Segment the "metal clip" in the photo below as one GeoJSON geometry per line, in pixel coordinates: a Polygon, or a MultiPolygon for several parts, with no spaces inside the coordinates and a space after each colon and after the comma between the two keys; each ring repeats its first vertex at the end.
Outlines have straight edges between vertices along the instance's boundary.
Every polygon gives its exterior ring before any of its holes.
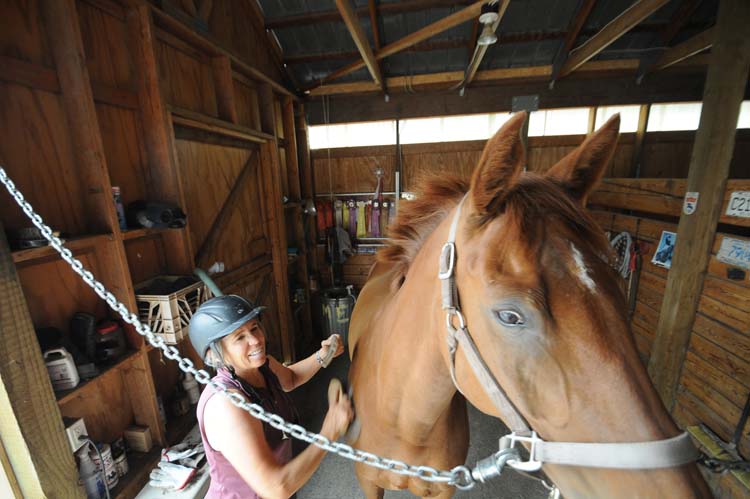
{"type": "Polygon", "coordinates": [[[461,311],[455,308],[447,310],[446,317],[446,325],[449,331],[456,331],[459,329],[465,329],[466,327],[465,319],[461,311]],[[458,317],[459,323],[459,328],[454,328],[452,318],[454,317],[458,317]]]}
{"type": "Polygon", "coordinates": [[[453,274],[455,262],[455,244],[452,242],[446,242],[442,248],[440,258],[439,274],[438,275],[439,279],[444,280],[450,278],[453,274]]]}
{"type": "Polygon", "coordinates": [[[526,436],[518,435],[514,432],[508,435],[503,436],[500,440],[500,449],[514,449],[516,442],[530,442],[529,458],[526,462],[520,459],[508,460],[507,464],[513,468],[522,471],[530,472],[537,471],[542,468],[542,462],[536,459],[536,444],[544,441],[537,436],[536,431],[531,431],[531,436],[526,436]]]}
{"type": "Polygon", "coordinates": [[[492,455],[482,460],[478,461],[472,472],[472,476],[474,480],[479,482],[484,483],[493,478],[500,476],[506,464],[512,460],[518,460],[520,457],[517,450],[512,448],[503,449],[492,455]]]}

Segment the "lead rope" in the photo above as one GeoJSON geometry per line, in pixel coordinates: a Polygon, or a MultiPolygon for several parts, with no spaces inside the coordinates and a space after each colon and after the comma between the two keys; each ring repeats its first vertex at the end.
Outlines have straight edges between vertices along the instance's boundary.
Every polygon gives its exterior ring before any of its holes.
{"type": "Polygon", "coordinates": [[[357,449],[343,443],[333,442],[324,436],[307,430],[300,425],[287,422],[282,417],[264,410],[260,405],[248,402],[243,396],[236,392],[230,392],[223,386],[212,380],[210,374],[202,369],[196,369],[191,359],[181,357],[179,350],[173,345],[166,345],[163,338],[155,336],[149,326],[141,323],[137,315],[133,313],[97,280],[72,253],[44,222],[7,175],[4,168],[0,165],[0,180],[17,203],[50,244],[82,279],[109,307],[120,315],[125,322],[132,325],[138,334],[146,338],[152,346],[161,350],[166,358],[177,362],[180,370],[193,375],[197,382],[209,386],[229,399],[233,405],[246,411],[252,416],[293,437],[350,460],[401,475],[413,477],[429,482],[446,484],[462,490],[471,490],[476,483],[469,468],[463,465],[457,466],[450,470],[440,470],[427,466],[414,466],[401,461],[381,457],[371,453],[357,449]]]}

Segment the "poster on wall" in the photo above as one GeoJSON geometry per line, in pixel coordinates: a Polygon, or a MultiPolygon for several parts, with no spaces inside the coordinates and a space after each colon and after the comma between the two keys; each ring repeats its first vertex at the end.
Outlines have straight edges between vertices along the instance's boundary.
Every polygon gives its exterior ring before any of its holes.
{"type": "Polygon", "coordinates": [[[652,263],[654,264],[668,269],[671,268],[672,259],[676,240],[676,234],[668,231],[662,231],[661,237],[657,248],[652,259],[652,263]]]}

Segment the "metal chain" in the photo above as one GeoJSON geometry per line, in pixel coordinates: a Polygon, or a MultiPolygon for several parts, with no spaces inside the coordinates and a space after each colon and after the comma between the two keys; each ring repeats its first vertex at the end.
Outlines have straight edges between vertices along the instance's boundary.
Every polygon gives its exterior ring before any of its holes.
{"type": "Polygon", "coordinates": [[[254,417],[298,439],[306,442],[350,460],[402,475],[414,477],[430,482],[443,483],[465,490],[473,488],[476,483],[469,468],[463,465],[456,467],[449,471],[440,470],[427,466],[415,466],[396,460],[381,457],[371,453],[357,449],[343,443],[332,441],[323,435],[308,431],[302,426],[289,423],[279,416],[264,410],[260,405],[247,402],[243,396],[236,392],[231,392],[213,380],[208,372],[202,369],[196,369],[191,359],[181,357],[177,348],[173,345],[166,345],[163,338],[155,336],[148,325],[141,323],[137,314],[133,313],[97,280],[72,253],[44,222],[41,216],[37,214],[5,172],[4,168],[0,166],[0,180],[14,199],[50,244],[82,279],[117,313],[154,347],[162,350],[168,359],[176,361],[183,372],[192,374],[199,383],[210,386],[215,390],[228,398],[233,405],[244,410],[254,417]]]}

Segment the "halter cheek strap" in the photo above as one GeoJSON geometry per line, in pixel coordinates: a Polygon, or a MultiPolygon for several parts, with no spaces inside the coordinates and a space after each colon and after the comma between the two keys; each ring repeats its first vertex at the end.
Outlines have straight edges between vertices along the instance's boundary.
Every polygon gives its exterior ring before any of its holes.
{"type": "Polygon", "coordinates": [[[462,347],[465,356],[473,372],[498,410],[501,417],[509,426],[513,433],[500,438],[500,452],[477,463],[475,479],[483,481],[499,473],[500,462],[522,471],[537,471],[543,463],[602,468],[631,469],[650,469],[680,466],[697,460],[700,455],[686,431],[673,438],[645,442],[603,443],[546,442],[537,436],[511,401],[490,370],[470,334],[460,307],[455,272],[457,258],[456,235],[465,196],[457,206],[450,228],[448,238],[441,251],[438,277],[441,281],[442,309],[446,311],[446,338],[450,360],[449,365],[451,377],[456,388],[462,393],[455,372],[455,358],[458,347],[462,347]],[[529,444],[530,456],[528,462],[517,459],[508,459],[508,451],[513,449],[517,442],[529,444]]]}

